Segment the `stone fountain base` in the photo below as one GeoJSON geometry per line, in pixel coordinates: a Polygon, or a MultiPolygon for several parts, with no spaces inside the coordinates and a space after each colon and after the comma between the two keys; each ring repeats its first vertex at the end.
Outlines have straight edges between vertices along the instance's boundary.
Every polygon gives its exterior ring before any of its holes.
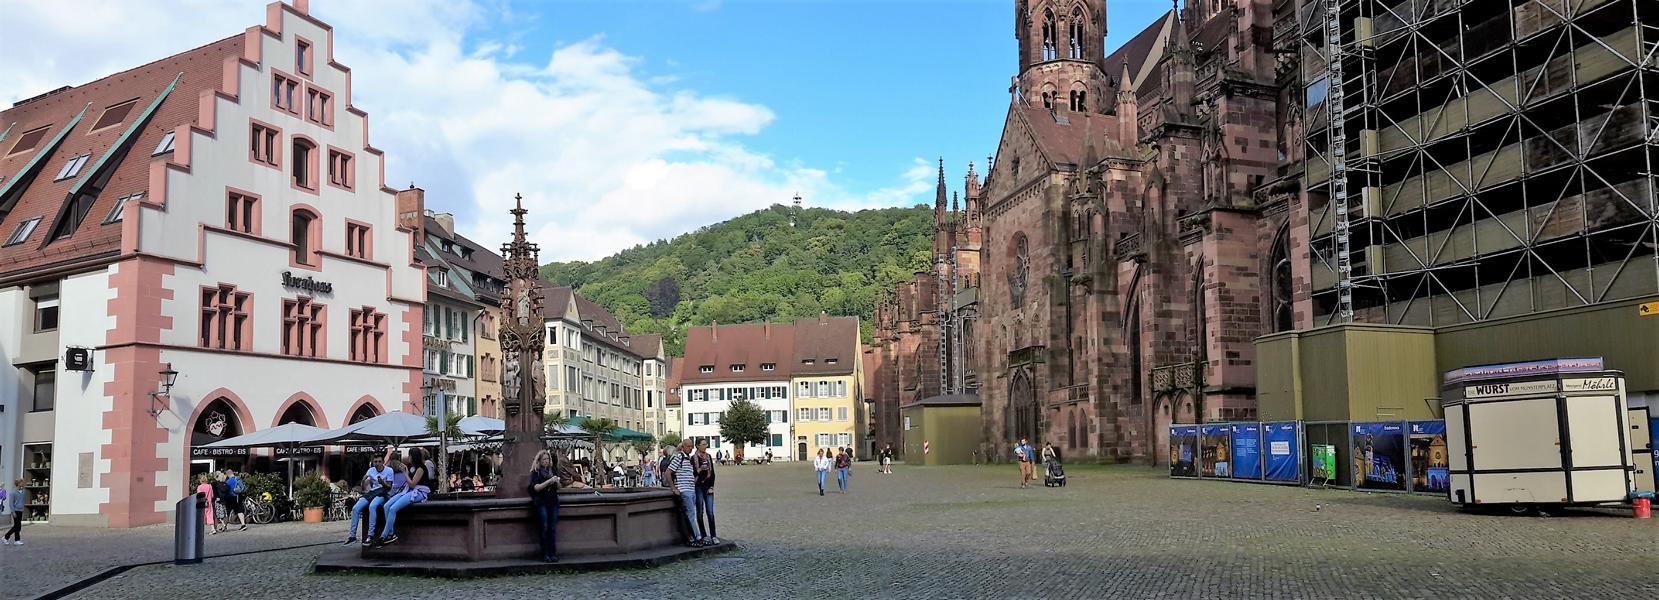
{"type": "Polygon", "coordinates": [[[315,573],[346,572],[468,577],[555,571],[648,566],[735,549],[733,542],[704,548],[685,547],[688,535],[676,494],[664,489],[640,489],[599,493],[563,492],[557,533],[560,563],[542,563],[536,532],[536,515],[528,499],[476,499],[432,500],[401,510],[397,525],[400,541],[393,545],[365,550],[355,547],[336,547],[325,552],[312,567],[315,573]]]}

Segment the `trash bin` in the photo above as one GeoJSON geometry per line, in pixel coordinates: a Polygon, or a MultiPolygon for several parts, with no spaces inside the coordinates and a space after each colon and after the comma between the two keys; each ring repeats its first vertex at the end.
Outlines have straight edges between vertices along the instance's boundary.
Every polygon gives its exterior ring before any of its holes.
{"type": "Polygon", "coordinates": [[[177,503],[175,515],[175,565],[202,563],[205,541],[204,512],[207,508],[206,495],[198,493],[189,495],[177,503]]]}

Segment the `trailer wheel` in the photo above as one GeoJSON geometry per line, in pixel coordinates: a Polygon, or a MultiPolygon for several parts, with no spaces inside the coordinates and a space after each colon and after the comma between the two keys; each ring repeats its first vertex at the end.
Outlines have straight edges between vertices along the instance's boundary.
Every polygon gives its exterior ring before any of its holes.
{"type": "Polygon", "coordinates": [[[1533,514],[1537,511],[1537,506],[1529,504],[1513,504],[1508,506],[1508,514],[1515,516],[1527,516],[1533,514]]]}

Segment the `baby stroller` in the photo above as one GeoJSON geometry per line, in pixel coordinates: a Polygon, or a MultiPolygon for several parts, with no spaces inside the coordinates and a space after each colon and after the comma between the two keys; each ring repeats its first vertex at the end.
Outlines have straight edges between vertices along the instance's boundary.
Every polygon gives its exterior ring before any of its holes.
{"type": "Polygon", "coordinates": [[[1066,476],[1060,461],[1058,457],[1052,456],[1045,461],[1045,479],[1044,483],[1045,487],[1064,487],[1066,484],[1066,476]]]}

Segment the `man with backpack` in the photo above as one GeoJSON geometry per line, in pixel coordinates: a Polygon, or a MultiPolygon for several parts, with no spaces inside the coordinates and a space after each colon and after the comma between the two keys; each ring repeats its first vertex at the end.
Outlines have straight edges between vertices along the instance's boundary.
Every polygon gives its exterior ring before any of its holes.
{"type": "Polygon", "coordinates": [[[231,514],[235,515],[240,526],[238,531],[244,531],[248,529],[245,513],[242,506],[242,496],[247,490],[245,482],[238,478],[233,469],[228,468],[224,469],[224,483],[226,490],[225,502],[227,527],[231,514]]]}

